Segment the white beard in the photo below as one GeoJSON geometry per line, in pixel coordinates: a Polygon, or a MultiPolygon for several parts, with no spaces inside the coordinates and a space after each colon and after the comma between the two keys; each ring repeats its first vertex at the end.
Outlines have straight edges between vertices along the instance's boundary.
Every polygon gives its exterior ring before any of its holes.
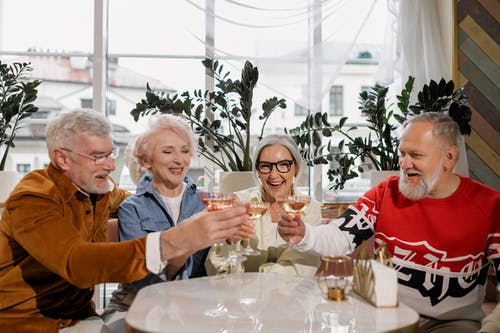
{"type": "Polygon", "coordinates": [[[401,170],[398,186],[401,193],[407,198],[411,200],[419,200],[423,198],[429,194],[435,187],[437,183],[443,172],[443,168],[441,164],[440,164],[432,175],[428,177],[423,177],[417,184],[413,185],[409,184],[407,180],[405,172],[401,170]]]}

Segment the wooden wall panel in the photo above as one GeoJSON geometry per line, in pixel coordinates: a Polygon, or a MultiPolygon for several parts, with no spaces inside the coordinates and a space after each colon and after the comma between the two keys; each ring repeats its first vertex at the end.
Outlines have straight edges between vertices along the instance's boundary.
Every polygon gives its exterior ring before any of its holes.
{"type": "Polygon", "coordinates": [[[455,42],[456,68],[454,68],[454,77],[459,86],[465,86],[465,91],[469,98],[470,105],[473,110],[472,120],[473,134],[466,139],[468,163],[471,177],[500,191],[500,133],[500,72],[499,68],[500,60],[500,48],[499,44],[500,36],[500,2],[496,0],[457,0],[455,21],[456,35],[455,42]]]}

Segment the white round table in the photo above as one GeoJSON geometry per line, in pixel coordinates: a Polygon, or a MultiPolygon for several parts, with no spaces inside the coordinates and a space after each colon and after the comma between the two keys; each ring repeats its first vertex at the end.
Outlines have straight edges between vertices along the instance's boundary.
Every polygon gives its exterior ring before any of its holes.
{"type": "Polygon", "coordinates": [[[412,332],[416,331],[419,316],[415,311],[403,304],[393,308],[376,308],[357,296],[352,295],[342,302],[329,301],[324,298],[317,286],[315,279],[271,273],[240,273],[161,283],[149,286],[139,291],[126,316],[126,321],[129,332],[177,332],[182,333],[197,332],[273,332],[329,333],[380,332],[412,332]]]}

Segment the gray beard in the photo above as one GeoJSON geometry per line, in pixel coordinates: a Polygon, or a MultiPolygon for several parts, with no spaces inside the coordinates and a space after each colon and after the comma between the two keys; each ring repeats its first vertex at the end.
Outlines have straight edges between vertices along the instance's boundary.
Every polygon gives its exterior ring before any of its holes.
{"type": "Polygon", "coordinates": [[[429,177],[423,177],[416,185],[412,185],[407,182],[406,176],[402,170],[401,171],[399,180],[398,185],[400,192],[407,198],[411,200],[418,200],[422,199],[426,196],[433,190],[442,174],[442,167],[443,166],[439,165],[434,173],[429,177]]]}

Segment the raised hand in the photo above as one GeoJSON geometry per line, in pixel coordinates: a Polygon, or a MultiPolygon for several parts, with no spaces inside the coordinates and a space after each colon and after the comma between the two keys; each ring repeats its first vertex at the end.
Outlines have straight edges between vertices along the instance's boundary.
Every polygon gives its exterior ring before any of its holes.
{"type": "Polygon", "coordinates": [[[222,242],[229,238],[238,231],[242,223],[248,221],[248,215],[244,207],[229,207],[224,209],[210,212],[205,210],[196,214],[185,220],[180,224],[162,232],[160,240],[161,244],[161,256],[162,260],[168,260],[176,257],[194,253],[199,250],[210,246],[215,243],[222,242]]]}
{"type": "Polygon", "coordinates": [[[305,226],[300,216],[293,216],[289,214],[283,214],[278,222],[278,231],[280,235],[285,241],[290,242],[296,244],[304,237],[305,233],[305,226]]]}

